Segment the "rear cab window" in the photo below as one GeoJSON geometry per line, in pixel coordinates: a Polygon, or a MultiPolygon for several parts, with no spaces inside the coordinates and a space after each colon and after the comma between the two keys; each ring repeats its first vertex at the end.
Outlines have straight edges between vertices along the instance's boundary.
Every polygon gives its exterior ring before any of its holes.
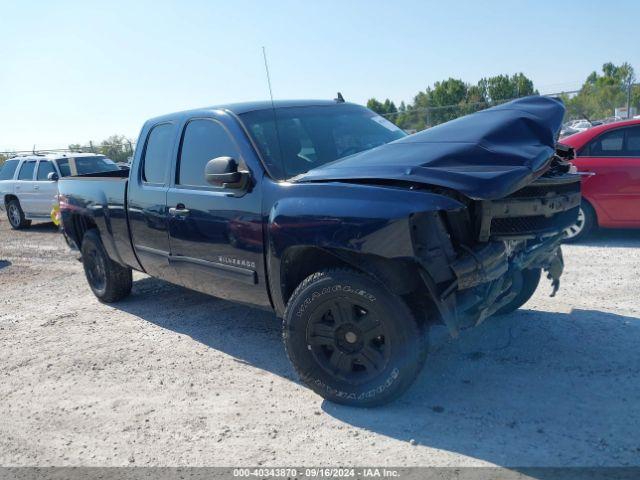
{"type": "Polygon", "coordinates": [[[142,172],[142,180],[147,183],[166,185],[168,167],[171,162],[171,158],[174,140],[173,125],[169,123],[165,123],[154,126],[148,135],[145,148],[143,155],[142,172]]]}
{"type": "Polygon", "coordinates": [[[19,160],[7,160],[3,165],[0,171],[0,180],[9,180],[13,179],[16,169],[19,163],[19,160]]]}
{"type": "Polygon", "coordinates": [[[27,161],[22,164],[18,176],[18,180],[28,181],[29,180],[33,180],[34,170],[35,172],[36,161],[27,161]]]}

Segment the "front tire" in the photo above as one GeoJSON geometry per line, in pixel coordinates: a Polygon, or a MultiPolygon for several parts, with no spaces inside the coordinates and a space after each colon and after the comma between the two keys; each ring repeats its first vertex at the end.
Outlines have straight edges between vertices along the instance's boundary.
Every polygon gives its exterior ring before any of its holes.
{"type": "Polygon", "coordinates": [[[91,229],[84,234],[81,248],[83,265],[86,277],[90,287],[94,294],[101,302],[108,303],[116,302],[124,298],[130,294],[132,287],[132,270],[117,263],[110,259],[105,250],[97,230],[91,229]]]}
{"type": "Polygon", "coordinates": [[[9,222],[11,226],[14,230],[18,230],[29,227],[31,224],[31,220],[27,220],[21,207],[19,200],[14,198],[8,202],[6,206],[7,210],[7,215],[9,222]]]}
{"type": "Polygon", "coordinates": [[[304,383],[325,399],[342,404],[361,407],[377,406],[392,401],[409,388],[422,368],[426,354],[426,339],[409,307],[403,300],[372,278],[351,270],[329,270],[313,274],[303,281],[294,292],[287,305],[284,322],[284,341],[287,353],[295,369],[304,383]]]}
{"type": "Polygon", "coordinates": [[[519,270],[514,273],[513,284],[518,292],[514,298],[507,304],[495,312],[496,315],[503,315],[511,313],[518,309],[528,301],[532,297],[536,290],[541,277],[541,269],[538,268],[531,269],[519,270]]]}

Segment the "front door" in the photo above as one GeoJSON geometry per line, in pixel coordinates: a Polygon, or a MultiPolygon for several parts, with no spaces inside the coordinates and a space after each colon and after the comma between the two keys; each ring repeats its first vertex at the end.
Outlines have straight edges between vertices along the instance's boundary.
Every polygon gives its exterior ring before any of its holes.
{"type": "Polygon", "coordinates": [[[190,288],[223,298],[266,306],[270,305],[264,278],[263,245],[260,193],[257,182],[242,191],[211,186],[205,181],[204,170],[208,160],[222,156],[234,157],[245,169],[246,165],[240,148],[222,122],[214,118],[193,118],[185,124],[175,169],[176,173],[173,184],[167,194],[167,205],[169,209],[169,231],[171,252],[170,261],[180,276],[182,284],[190,288]]]}
{"type": "Polygon", "coordinates": [[[640,126],[620,128],[604,133],[591,142],[584,150],[577,161],[582,171],[594,173],[594,177],[589,177],[584,181],[583,188],[585,195],[592,198],[606,216],[611,220],[612,226],[640,226],[640,126]]]}

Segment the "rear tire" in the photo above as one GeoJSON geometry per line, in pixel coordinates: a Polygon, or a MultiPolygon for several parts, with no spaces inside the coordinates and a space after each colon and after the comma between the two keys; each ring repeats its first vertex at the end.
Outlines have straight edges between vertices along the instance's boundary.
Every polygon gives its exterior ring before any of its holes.
{"type": "Polygon", "coordinates": [[[426,338],[407,304],[374,279],[352,270],[329,270],[312,274],[301,283],[290,298],[285,312],[283,337],[287,353],[300,378],[308,387],[327,400],[342,404],[360,407],[378,406],[392,401],[409,388],[422,368],[426,355],[426,338]]]}
{"type": "Polygon", "coordinates": [[[108,303],[116,302],[124,298],[130,294],[132,287],[132,270],[117,263],[110,259],[105,250],[97,230],[93,229],[87,231],[84,235],[81,248],[83,265],[86,277],[90,287],[94,294],[101,302],[108,303]]]}
{"type": "Polygon", "coordinates": [[[9,222],[11,226],[14,230],[18,230],[29,227],[31,224],[31,220],[27,220],[21,207],[19,200],[14,198],[6,204],[7,211],[7,215],[9,222]]]}
{"type": "Polygon", "coordinates": [[[565,230],[566,234],[564,241],[566,243],[573,243],[578,242],[587,237],[597,225],[597,218],[593,207],[585,201],[583,201],[580,206],[577,222],[573,225],[565,230]]]}
{"type": "Polygon", "coordinates": [[[536,268],[534,269],[527,269],[518,271],[519,278],[513,278],[514,283],[519,290],[517,294],[511,302],[496,311],[495,315],[503,315],[511,313],[518,309],[528,301],[535,292],[539,283],[541,276],[541,268],[536,268]]]}

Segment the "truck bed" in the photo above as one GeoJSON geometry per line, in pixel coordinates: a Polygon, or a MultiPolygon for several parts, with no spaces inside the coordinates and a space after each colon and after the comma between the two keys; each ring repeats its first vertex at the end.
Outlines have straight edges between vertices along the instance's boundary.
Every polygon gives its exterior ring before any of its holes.
{"type": "Polygon", "coordinates": [[[62,178],[59,182],[60,206],[64,232],[75,245],[81,246],[82,234],[87,228],[79,222],[92,221],[99,230],[105,247],[111,258],[122,264],[141,269],[133,250],[129,232],[126,208],[126,202],[128,179],[128,169],[110,172],[96,173],[62,178]]]}

